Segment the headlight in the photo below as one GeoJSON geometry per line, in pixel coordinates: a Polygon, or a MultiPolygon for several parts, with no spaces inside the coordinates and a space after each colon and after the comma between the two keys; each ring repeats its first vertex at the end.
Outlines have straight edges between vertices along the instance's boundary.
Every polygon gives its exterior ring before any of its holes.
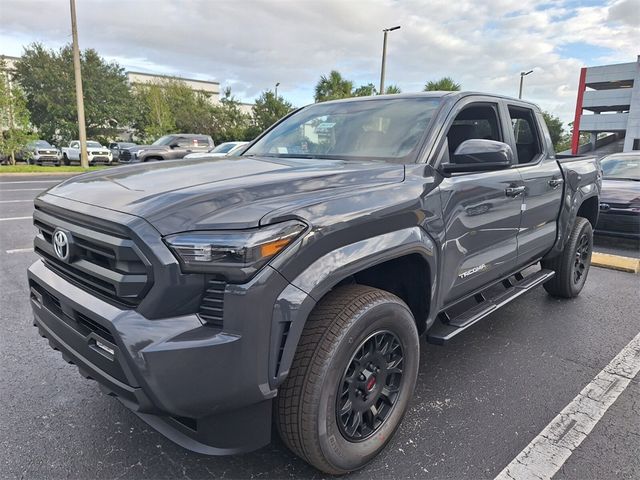
{"type": "Polygon", "coordinates": [[[164,239],[180,261],[184,272],[209,272],[223,274],[229,281],[241,281],[249,278],[272,258],[283,250],[306,229],[306,225],[299,221],[289,221],[249,230],[207,231],[186,232],[169,236],[164,239]]]}
{"type": "Polygon", "coordinates": [[[141,150],[138,150],[132,153],[132,155],[134,158],[137,157],[145,151],[144,149],[139,149],[141,150]]]}

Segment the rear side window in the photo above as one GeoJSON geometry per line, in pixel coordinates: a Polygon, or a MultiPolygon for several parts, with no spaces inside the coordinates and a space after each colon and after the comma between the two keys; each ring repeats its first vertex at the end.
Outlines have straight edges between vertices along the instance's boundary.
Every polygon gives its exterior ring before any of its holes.
{"type": "Polygon", "coordinates": [[[209,146],[209,142],[208,137],[204,136],[200,137],[196,137],[195,136],[193,145],[195,146],[202,147],[207,147],[209,146]]]}
{"type": "Polygon", "coordinates": [[[530,109],[520,107],[510,106],[508,108],[513,129],[517,152],[518,164],[524,164],[537,161],[538,157],[541,153],[541,145],[540,138],[535,119],[534,112],[530,109]]]}

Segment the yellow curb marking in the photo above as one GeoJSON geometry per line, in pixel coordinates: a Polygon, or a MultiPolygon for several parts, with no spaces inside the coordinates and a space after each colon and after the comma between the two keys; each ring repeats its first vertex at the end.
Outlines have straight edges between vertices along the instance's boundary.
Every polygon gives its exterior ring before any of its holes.
{"type": "Polygon", "coordinates": [[[640,259],[622,256],[593,252],[591,262],[594,266],[607,268],[634,273],[640,273],[640,259]]]}

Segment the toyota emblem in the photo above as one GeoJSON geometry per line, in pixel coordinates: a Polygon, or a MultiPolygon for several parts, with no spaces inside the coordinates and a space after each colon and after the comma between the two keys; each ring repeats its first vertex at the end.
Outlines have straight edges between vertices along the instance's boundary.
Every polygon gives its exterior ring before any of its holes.
{"type": "Polygon", "coordinates": [[[67,233],[61,230],[56,230],[53,235],[53,248],[55,253],[57,257],[64,261],[68,261],[70,252],[70,242],[67,233]]]}

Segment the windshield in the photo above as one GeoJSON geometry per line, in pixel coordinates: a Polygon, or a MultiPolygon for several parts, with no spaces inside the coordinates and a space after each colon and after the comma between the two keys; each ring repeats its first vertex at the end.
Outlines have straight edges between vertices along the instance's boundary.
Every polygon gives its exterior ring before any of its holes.
{"type": "Polygon", "coordinates": [[[100,148],[102,147],[100,143],[99,142],[91,141],[87,141],[87,147],[90,148],[100,148]]]}
{"type": "Polygon", "coordinates": [[[601,161],[601,165],[604,179],[623,180],[631,180],[640,181],[640,155],[636,156],[614,156],[605,158],[601,161]]]}
{"type": "Polygon", "coordinates": [[[441,99],[437,97],[410,97],[317,104],[306,107],[285,120],[253,145],[243,155],[255,155],[281,157],[359,159],[366,158],[397,160],[405,160],[415,150],[440,104],[441,99]]]}
{"type": "Polygon", "coordinates": [[[33,147],[38,148],[50,148],[53,146],[46,141],[42,140],[37,140],[29,144],[33,147]]]}
{"type": "Polygon", "coordinates": [[[210,150],[210,153],[228,153],[229,151],[233,149],[236,144],[237,143],[231,142],[228,142],[221,144],[214,148],[214,149],[210,150]]]}
{"type": "Polygon", "coordinates": [[[173,140],[175,137],[172,135],[166,135],[162,137],[161,137],[151,144],[153,145],[160,146],[167,145],[171,144],[173,140]]]}

